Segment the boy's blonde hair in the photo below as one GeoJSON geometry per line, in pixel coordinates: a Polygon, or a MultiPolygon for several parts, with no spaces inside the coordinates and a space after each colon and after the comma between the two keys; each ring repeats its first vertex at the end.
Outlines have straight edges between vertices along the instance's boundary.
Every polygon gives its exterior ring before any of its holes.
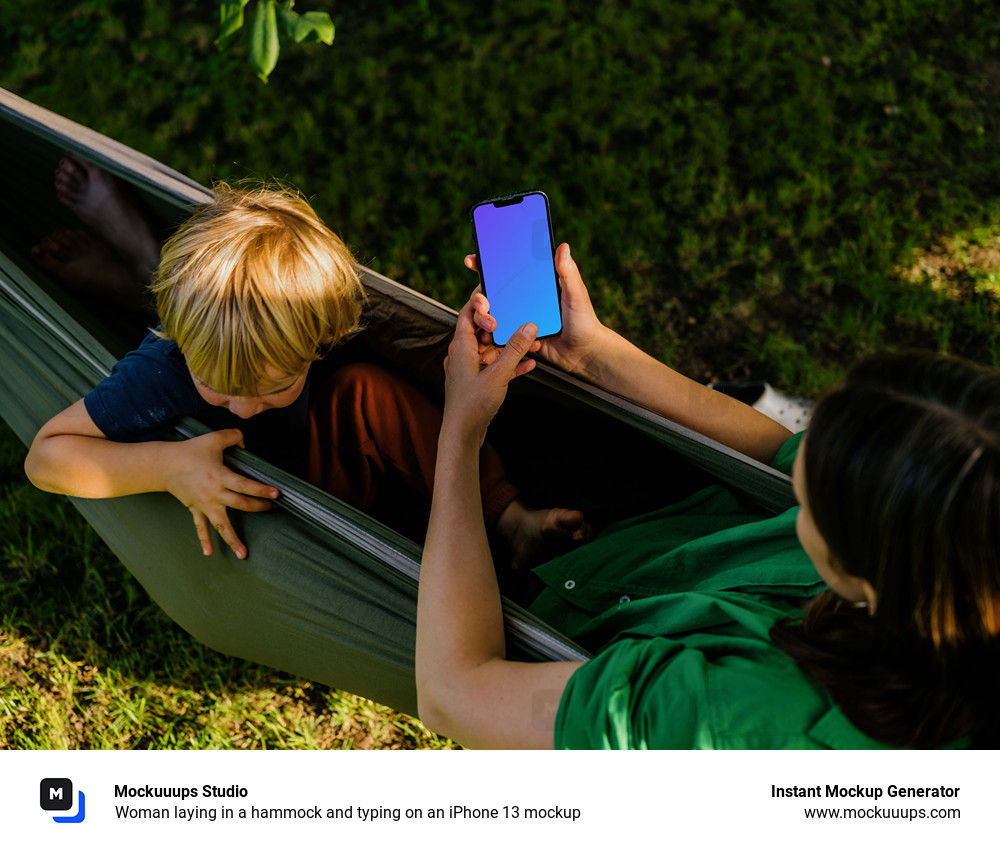
{"type": "Polygon", "coordinates": [[[213,389],[225,395],[256,396],[269,367],[285,375],[295,374],[358,330],[364,294],[351,253],[339,237],[327,228],[299,192],[282,186],[263,186],[244,191],[221,183],[215,186],[215,199],[201,207],[164,245],[152,288],[162,328],[158,335],[176,341],[192,373],[213,389]]]}

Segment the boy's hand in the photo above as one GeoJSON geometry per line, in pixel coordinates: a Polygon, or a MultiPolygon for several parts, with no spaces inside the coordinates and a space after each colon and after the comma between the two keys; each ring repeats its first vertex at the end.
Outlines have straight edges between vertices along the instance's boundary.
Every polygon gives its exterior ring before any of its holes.
{"type": "Polygon", "coordinates": [[[223,451],[231,446],[243,446],[242,433],[237,429],[229,429],[199,436],[182,442],[169,444],[168,468],[165,474],[166,489],[191,511],[199,540],[206,556],[212,554],[211,526],[242,560],[247,554],[246,547],[236,534],[230,522],[227,511],[229,507],[251,512],[268,511],[274,506],[272,500],[279,495],[275,488],[240,475],[226,467],[223,462],[223,451]]]}
{"type": "MultiPolygon", "coordinates": [[[[556,251],[554,261],[560,284],[560,304],[562,319],[562,329],[559,334],[535,342],[529,350],[550,363],[568,372],[585,377],[591,377],[592,367],[600,358],[600,353],[610,332],[597,318],[587,290],[567,243],[561,243],[556,251]]],[[[471,300],[476,326],[480,329],[479,340],[484,361],[492,362],[499,353],[492,345],[492,332],[496,326],[496,321],[489,313],[489,305],[485,296],[477,289],[471,300]]],[[[478,269],[476,254],[465,257],[465,265],[472,270],[478,269]]]]}

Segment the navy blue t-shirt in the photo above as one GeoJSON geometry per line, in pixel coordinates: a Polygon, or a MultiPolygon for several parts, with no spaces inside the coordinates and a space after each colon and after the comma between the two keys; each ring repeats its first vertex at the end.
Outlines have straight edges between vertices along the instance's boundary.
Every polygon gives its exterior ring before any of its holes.
{"type": "Polygon", "coordinates": [[[214,430],[238,428],[243,432],[245,447],[266,460],[296,475],[305,474],[308,439],[308,382],[296,402],[286,408],[273,408],[244,420],[224,408],[208,404],[198,393],[183,356],[176,343],[149,333],[136,350],[130,352],[116,364],[110,375],[84,397],[85,406],[93,421],[109,440],[120,442],[141,442],[165,438],[182,416],[190,415],[214,430]]]}

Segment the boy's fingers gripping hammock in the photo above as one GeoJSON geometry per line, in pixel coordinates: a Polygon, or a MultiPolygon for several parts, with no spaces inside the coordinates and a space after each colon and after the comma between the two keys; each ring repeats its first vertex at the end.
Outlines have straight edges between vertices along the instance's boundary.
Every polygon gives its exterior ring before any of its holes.
{"type": "MultiPolygon", "coordinates": [[[[212,648],[359,694],[411,713],[416,710],[413,664],[419,545],[400,533],[238,448],[226,454],[239,473],[273,484],[281,491],[280,510],[260,514],[232,512],[252,556],[241,561],[224,545],[209,559],[201,554],[188,510],[166,493],[101,500],[72,500],[79,510],[168,616],[212,648]]],[[[129,183],[150,215],[168,231],[211,194],[208,189],[131,149],[0,89],[0,154],[8,164],[6,198],[17,199],[18,214],[0,233],[0,413],[26,445],[44,422],[89,391],[142,335],[142,329],[127,337],[100,304],[88,304],[53,282],[31,262],[30,250],[43,235],[80,224],[56,201],[51,181],[55,163],[67,152],[86,158],[129,183]]],[[[793,503],[787,477],[606,393],[545,367],[534,370],[518,390],[526,409],[592,422],[623,433],[669,463],[689,463],[777,512],[793,503]]],[[[369,297],[362,346],[428,385],[441,385],[441,362],[454,326],[454,311],[364,268],[361,273],[369,297]]],[[[510,657],[538,660],[582,660],[586,654],[513,602],[504,600],[510,657]]],[[[530,495],[533,477],[559,481],[559,474],[532,460],[518,465],[522,488],[530,495]]],[[[207,429],[194,420],[183,420],[177,437],[188,438],[207,429]]],[[[618,458],[595,459],[592,473],[618,465],[618,458]]],[[[590,442],[595,453],[604,449],[603,442],[590,442]]]]}

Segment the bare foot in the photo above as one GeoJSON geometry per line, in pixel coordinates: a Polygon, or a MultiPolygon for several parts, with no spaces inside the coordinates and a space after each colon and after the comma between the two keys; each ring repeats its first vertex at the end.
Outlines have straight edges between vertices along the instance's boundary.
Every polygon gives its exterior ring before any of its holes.
{"type": "Polygon", "coordinates": [[[143,305],[143,290],[133,274],[121,261],[108,244],[84,231],[64,228],[42,239],[31,251],[32,260],[43,270],[72,290],[107,296],[123,306],[141,309],[143,305]]]}
{"type": "Polygon", "coordinates": [[[497,525],[497,531],[509,550],[511,570],[528,569],[589,540],[593,533],[581,511],[555,508],[538,510],[529,509],[516,499],[508,507],[501,516],[497,525]]]}
{"type": "Polygon", "coordinates": [[[121,255],[144,287],[159,260],[160,243],[151,226],[130,196],[125,185],[117,178],[92,163],[69,154],[58,162],[54,182],[58,200],[121,255]]]}

